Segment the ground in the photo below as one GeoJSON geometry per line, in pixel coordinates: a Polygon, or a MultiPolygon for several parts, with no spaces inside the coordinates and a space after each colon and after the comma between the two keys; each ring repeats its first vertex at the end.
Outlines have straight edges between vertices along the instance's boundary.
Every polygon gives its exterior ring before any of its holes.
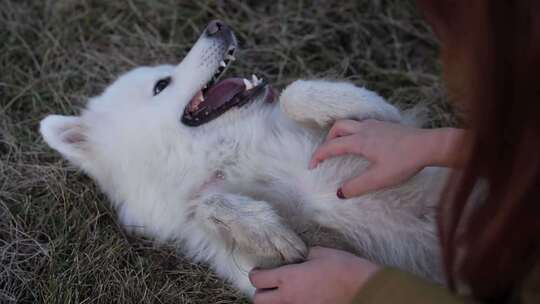
{"type": "Polygon", "coordinates": [[[377,91],[400,108],[423,102],[430,111],[431,122],[428,126],[454,124],[440,81],[436,40],[416,10],[414,2],[401,0],[311,1],[232,1],[64,0],[52,1],[2,0],[0,4],[0,155],[0,303],[243,303],[248,302],[204,266],[191,263],[169,247],[126,235],[116,222],[114,212],[91,180],[73,168],[43,143],[37,131],[39,120],[50,113],[77,114],[89,96],[97,94],[120,73],[140,64],[177,63],[211,19],[220,19],[231,25],[237,34],[242,49],[229,74],[249,75],[254,72],[269,80],[278,89],[296,79],[320,77],[345,79],[377,91]]]}

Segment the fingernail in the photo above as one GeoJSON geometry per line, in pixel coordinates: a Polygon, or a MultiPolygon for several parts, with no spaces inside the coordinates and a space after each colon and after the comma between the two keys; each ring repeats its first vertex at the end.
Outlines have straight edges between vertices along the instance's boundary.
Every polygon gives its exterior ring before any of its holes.
{"type": "Polygon", "coordinates": [[[337,191],[337,197],[340,199],[346,199],[346,198],[343,193],[341,186],[337,191]]]}

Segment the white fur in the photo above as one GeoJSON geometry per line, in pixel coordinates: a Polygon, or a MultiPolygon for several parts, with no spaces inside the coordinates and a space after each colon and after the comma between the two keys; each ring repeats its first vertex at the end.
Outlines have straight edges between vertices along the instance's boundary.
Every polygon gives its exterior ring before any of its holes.
{"type": "Polygon", "coordinates": [[[433,215],[446,172],[438,168],[427,168],[404,185],[347,200],[338,200],[336,190],[341,183],[365,169],[366,161],[353,156],[340,157],[327,160],[314,170],[308,170],[309,158],[320,143],[332,122],[341,118],[373,118],[401,122],[400,112],[373,92],[345,83],[322,81],[296,81],[283,92],[279,103],[270,104],[257,100],[242,108],[231,110],[215,120],[196,128],[183,125],[179,119],[186,104],[212,75],[221,59],[210,56],[219,42],[202,36],[180,65],[138,68],[120,77],[102,94],[92,99],[79,117],[50,115],[41,122],[41,133],[48,144],[95,179],[116,208],[120,222],[130,231],[143,234],[163,242],[175,242],[183,252],[197,261],[207,262],[222,276],[250,296],[254,291],[247,276],[250,269],[256,266],[273,266],[303,260],[309,245],[322,244],[348,249],[377,262],[406,269],[436,280],[440,279],[439,257],[433,215]],[[172,76],[172,83],[160,95],[153,96],[152,89],[156,81],[165,76],[172,76]]]}

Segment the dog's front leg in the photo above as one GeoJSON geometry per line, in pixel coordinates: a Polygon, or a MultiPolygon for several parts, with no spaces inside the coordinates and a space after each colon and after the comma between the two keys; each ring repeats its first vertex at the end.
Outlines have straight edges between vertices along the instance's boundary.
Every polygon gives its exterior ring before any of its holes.
{"type": "Polygon", "coordinates": [[[260,267],[272,267],[284,264],[302,261],[305,257],[307,249],[304,243],[267,202],[255,200],[245,196],[230,194],[221,194],[210,194],[203,198],[197,209],[198,216],[210,232],[221,237],[233,247],[257,258],[260,267]]]}
{"type": "Polygon", "coordinates": [[[324,128],[328,127],[337,120],[342,119],[351,119],[360,120],[370,118],[386,121],[400,122],[401,118],[398,109],[388,103],[380,96],[374,92],[354,85],[346,82],[338,82],[319,80],[297,80],[288,86],[282,93],[280,97],[280,107],[284,114],[294,121],[310,126],[316,126],[324,128]]]}
{"type": "Polygon", "coordinates": [[[241,289],[249,293],[251,289],[247,276],[250,269],[254,267],[273,267],[303,261],[307,254],[307,247],[303,241],[285,222],[267,202],[255,200],[249,197],[239,195],[218,193],[211,193],[203,196],[197,200],[192,216],[204,230],[213,244],[224,247],[219,250],[224,253],[216,257],[214,261],[216,270],[225,269],[222,274],[228,277],[241,289]],[[229,262],[228,266],[221,265],[229,262]]]}

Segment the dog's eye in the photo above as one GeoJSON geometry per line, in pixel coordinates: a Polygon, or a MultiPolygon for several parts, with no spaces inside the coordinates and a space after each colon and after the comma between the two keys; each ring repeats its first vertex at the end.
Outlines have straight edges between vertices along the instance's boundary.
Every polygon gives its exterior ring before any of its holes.
{"type": "Polygon", "coordinates": [[[160,93],[169,85],[171,81],[171,77],[167,77],[157,81],[153,89],[153,93],[155,97],[157,95],[160,93]]]}

